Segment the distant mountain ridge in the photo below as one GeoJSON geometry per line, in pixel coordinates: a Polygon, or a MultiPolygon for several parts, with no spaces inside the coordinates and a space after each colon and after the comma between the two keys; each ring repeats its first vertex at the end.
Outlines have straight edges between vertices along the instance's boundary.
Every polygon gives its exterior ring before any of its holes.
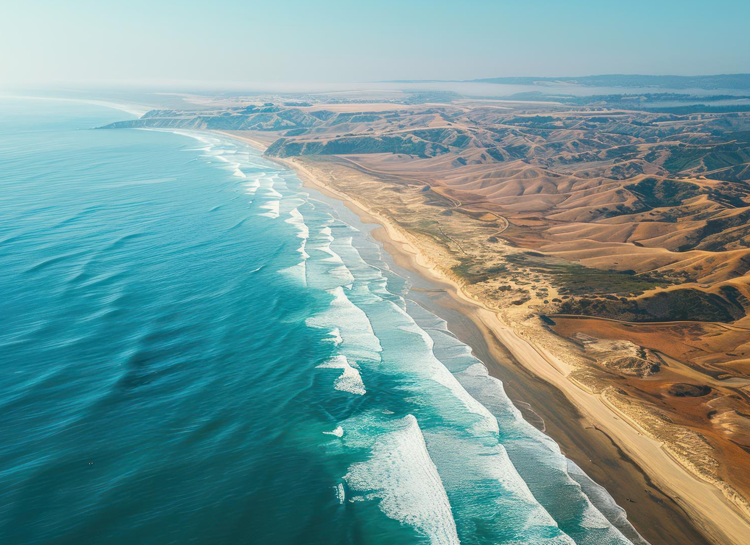
{"type": "Polygon", "coordinates": [[[599,87],[649,87],[679,89],[750,89],[750,74],[735,74],[700,76],[644,75],[625,75],[614,74],[593,76],[552,78],[493,78],[472,80],[479,83],[496,83],[528,85],[533,84],[565,83],[599,87]]]}
{"type": "MultiPolygon", "coordinates": [[[[469,80],[459,80],[463,83],[482,83],[516,85],[531,85],[574,84],[590,87],[616,87],[633,88],[646,87],[666,89],[750,89],[750,74],[732,74],[687,76],[665,75],[641,75],[609,74],[574,77],[507,77],[485,78],[469,80]]],[[[393,83],[432,83],[458,80],[402,80],[393,83]]]]}

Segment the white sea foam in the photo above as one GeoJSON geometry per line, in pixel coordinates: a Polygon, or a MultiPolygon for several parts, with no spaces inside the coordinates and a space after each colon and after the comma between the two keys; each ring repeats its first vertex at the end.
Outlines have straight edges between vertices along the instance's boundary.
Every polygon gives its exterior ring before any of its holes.
{"type": "Polygon", "coordinates": [[[343,504],[345,501],[345,492],[344,487],[342,483],[338,483],[336,487],[334,487],[337,500],[338,500],[339,504],[343,504]]]}
{"type": "Polygon", "coordinates": [[[288,190],[288,187],[286,177],[280,176],[278,171],[271,176],[271,182],[273,187],[277,187],[288,190]]]}
{"type": "Polygon", "coordinates": [[[321,234],[319,225],[311,220],[308,232],[309,237],[306,246],[306,251],[311,257],[310,266],[310,285],[315,288],[329,290],[339,287],[350,288],[354,281],[354,277],[339,255],[330,249],[332,237],[321,234]]]}
{"type": "MultiPolygon", "coordinates": [[[[333,256],[343,264],[339,268],[333,269],[333,274],[338,274],[341,279],[352,285],[352,293],[356,296],[358,305],[364,306],[380,302],[384,296],[393,297],[390,293],[381,289],[386,281],[380,270],[370,265],[363,260],[357,249],[353,246],[351,234],[344,234],[335,237],[331,243],[327,253],[333,256]],[[353,281],[356,275],[357,283],[353,281]],[[341,267],[345,267],[345,271],[341,267]]],[[[345,230],[349,231],[348,225],[345,230]]]]}
{"type": "Polygon", "coordinates": [[[646,541],[629,522],[625,510],[617,504],[606,489],[596,483],[577,466],[574,462],[567,460],[567,471],[569,476],[579,484],[586,495],[596,506],[599,511],[609,521],[619,529],[621,533],[626,534],[631,544],[648,545],[646,541]]]}
{"type": "Polygon", "coordinates": [[[269,212],[264,212],[259,215],[267,217],[274,219],[278,218],[280,214],[280,201],[276,200],[270,200],[272,201],[267,201],[260,205],[259,208],[266,210],[269,212]]]}
{"type": "Polygon", "coordinates": [[[310,256],[309,255],[306,251],[306,239],[302,239],[300,247],[296,251],[301,254],[303,260],[307,260],[310,256]]]}
{"type": "Polygon", "coordinates": [[[324,236],[324,242],[315,248],[328,255],[328,257],[322,259],[324,261],[343,265],[344,263],[340,255],[331,249],[331,242],[334,240],[332,236],[324,236]]]}
{"type": "Polygon", "coordinates": [[[358,359],[379,360],[379,354],[382,350],[380,343],[373,330],[370,321],[365,312],[355,305],[351,301],[346,295],[343,288],[340,286],[327,291],[333,296],[330,307],[324,311],[307,319],[307,325],[325,330],[330,332],[337,328],[342,346],[346,351],[347,355],[352,355],[358,359]]]}
{"type": "Polygon", "coordinates": [[[307,282],[306,262],[303,258],[303,260],[296,264],[292,266],[285,268],[279,270],[279,273],[291,278],[306,286],[307,282]]]}
{"type": "Polygon", "coordinates": [[[358,395],[364,395],[366,390],[359,371],[350,364],[346,356],[339,355],[326,362],[316,367],[323,368],[341,369],[342,373],[333,384],[336,390],[344,391],[358,395]]]}
{"type": "Polygon", "coordinates": [[[474,426],[476,432],[487,434],[496,435],[499,430],[497,420],[485,406],[480,403],[470,395],[447,368],[433,355],[433,340],[413,319],[403,308],[391,301],[387,302],[403,319],[397,324],[400,329],[416,334],[421,340],[424,345],[421,358],[419,371],[428,375],[431,379],[447,388],[469,411],[479,417],[479,421],[474,426]]]}
{"type": "Polygon", "coordinates": [[[328,255],[320,261],[327,263],[335,264],[336,266],[328,271],[329,275],[337,279],[342,286],[350,286],[354,281],[354,277],[342,258],[337,252],[332,249],[332,245],[334,238],[330,235],[321,234],[323,239],[323,243],[316,246],[316,249],[328,255]]]}
{"type": "Polygon", "coordinates": [[[289,212],[290,218],[286,219],[285,222],[291,224],[296,228],[298,232],[297,237],[304,239],[309,239],[309,229],[304,220],[304,218],[297,208],[294,208],[289,212]]]}
{"type": "Polygon", "coordinates": [[[254,196],[258,189],[260,185],[257,179],[251,179],[250,181],[244,184],[245,192],[251,195],[254,196]]]}
{"type": "Polygon", "coordinates": [[[389,517],[411,526],[428,537],[432,545],[459,544],[456,526],[449,501],[436,467],[430,457],[422,434],[416,419],[413,415],[408,415],[396,423],[396,429],[379,436],[372,448],[371,457],[366,461],[353,464],[344,478],[351,489],[366,494],[363,499],[378,499],[380,509],[389,517]]]}
{"type": "MultiPolygon", "coordinates": [[[[209,155],[214,158],[226,164],[226,166],[222,168],[231,172],[237,176],[236,172],[239,167],[238,163],[231,162],[228,158],[224,156],[225,150],[209,150],[209,155]]],[[[244,175],[239,176],[244,178],[244,175]]]]}
{"type": "Polygon", "coordinates": [[[374,352],[381,352],[382,348],[378,339],[373,330],[372,325],[366,313],[352,302],[347,296],[342,286],[329,291],[334,297],[331,306],[336,322],[341,324],[340,329],[343,340],[374,352]]]}
{"type": "Polygon", "coordinates": [[[329,270],[328,274],[339,281],[339,284],[345,287],[350,288],[354,280],[350,270],[346,266],[342,265],[341,266],[335,267],[329,270]]]}
{"type": "MultiPolygon", "coordinates": [[[[611,516],[607,517],[593,504],[578,482],[571,477],[567,459],[562,454],[558,445],[549,437],[526,422],[518,408],[508,398],[501,381],[489,375],[485,366],[474,358],[475,363],[455,375],[466,389],[494,414],[505,422],[504,430],[512,439],[507,444],[507,448],[512,449],[525,463],[534,462],[533,471],[545,481],[544,488],[548,487],[554,483],[555,489],[563,488],[570,499],[565,509],[577,508],[581,536],[577,536],[577,542],[583,545],[616,544],[627,544],[631,542],[611,523],[616,522],[619,527],[629,529],[632,536],[640,537],[619,512],[611,507],[614,502],[604,490],[605,497],[601,497],[597,503],[604,506],[610,505],[611,516]],[[595,534],[587,535],[590,530],[596,530],[595,534]]],[[[517,485],[523,482],[523,488],[528,490],[528,496],[532,494],[526,483],[519,478],[517,485]]],[[[559,496],[553,493],[554,501],[559,501],[559,496]]],[[[592,486],[596,485],[585,476],[592,486]]]]}
{"type": "Polygon", "coordinates": [[[328,337],[323,340],[334,343],[337,346],[341,344],[343,340],[340,334],[340,330],[338,327],[334,327],[330,332],[328,337]]]}
{"type": "Polygon", "coordinates": [[[328,431],[322,432],[327,435],[332,435],[337,437],[340,438],[343,436],[344,432],[343,428],[341,426],[337,426],[334,430],[330,431],[328,431]]]}

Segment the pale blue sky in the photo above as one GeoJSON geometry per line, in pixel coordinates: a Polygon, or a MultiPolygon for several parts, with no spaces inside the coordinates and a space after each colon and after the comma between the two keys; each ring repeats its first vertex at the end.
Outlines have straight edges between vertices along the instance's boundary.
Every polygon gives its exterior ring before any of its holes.
{"type": "Polygon", "coordinates": [[[519,75],[551,76],[614,73],[671,74],[705,74],[750,72],[750,0],[631,0],[627,1],[593,0],[472,0],[288,1],[98,0],[6,0],[0,14],[0,85],[39,84],[210,82],[355,82],[394,79],[463,79],[519,75]]]}

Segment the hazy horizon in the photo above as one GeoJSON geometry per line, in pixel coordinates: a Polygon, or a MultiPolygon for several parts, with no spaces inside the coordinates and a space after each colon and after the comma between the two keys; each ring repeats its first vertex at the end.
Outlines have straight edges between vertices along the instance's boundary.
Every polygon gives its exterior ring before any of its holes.
{"type": "Polygon", "coordinates": [[[63,5],[48,0],[8,6],[0,26],[0,87],[64,85],[195,86],[231,86],[266,83],[306,85],[399,80],[466,80],[497,77],[554,77],[610,74],[695,75],[750,73],[750,64],[744,26],[750,15],[750,4],[733,0],[721,0],[709,10],[700,2],[630,3],[626,9],[608,4],[592,6],[578,0],[564,4],[544,1],[520,4],[480,0],[462,4],[416,0],[403,4],[389,0],[363,5],[330,0],[313,5],[296,0],[275,4],[223,0],[211,8],[197,2],[131,2],[127,6],[74,0],[63,5]]]}

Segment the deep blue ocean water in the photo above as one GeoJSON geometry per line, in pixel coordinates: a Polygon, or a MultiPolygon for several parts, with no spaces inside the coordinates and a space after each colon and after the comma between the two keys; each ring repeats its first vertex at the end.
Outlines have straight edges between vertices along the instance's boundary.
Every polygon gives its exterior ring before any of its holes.
{"type": "Polygon", "coordinates": [[[388,261],[366,227],[341,206],[303,187],[294,174],[264,159],[243,144],[214,134],[126,130],[90,130],[128,115],[95,105],[4,99],[0,104],[0,543],[145,543],[410,544],[414,543],[615,544],[641,541],[613,500],[561,454],[555,443],[524,421],[497,381],[446,328],[445,322],[409,299],[409,281],[388,261]]]}

